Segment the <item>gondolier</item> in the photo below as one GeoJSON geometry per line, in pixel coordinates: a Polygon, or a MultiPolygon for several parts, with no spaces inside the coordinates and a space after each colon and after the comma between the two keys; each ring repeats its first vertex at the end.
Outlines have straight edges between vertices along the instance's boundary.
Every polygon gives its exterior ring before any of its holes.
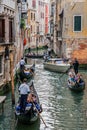
{"type": "Polygon", "coordinates": [[[76,75],[78,72],[79,63],[77,59],[77,58],[75,58],[73,63],[73,67],[76,75]]]}
{"type": "Polygon", "coordinates": [[[20,68],[23,69],[24,69],[25,61],[23,58],[21,58],[20,63],[20,68]]]}
{"type": "Polygon", "coordinates": [[[23,82],[19,87],[19,92],[21,96],[20,99],[20,110],[21,112],[25,112],[25,108],[27,103],[27,97],[30,91],[29,87],[26,83],[27,80],[25,79],[24,78],[23,82]]]}
{"type": "MultiPolygon", "coordinates": [[[[27,102],[25,103],[27,103],[25,108],[25,112],[21,112],[20,109],[21,109],[20,106],[19,99],[18,102],[15,108],[15,115],[17,120],[22,123],[27,124],[31,124],[38,120],[38,118],[41,118],[44,124],[46,125],[41,115],[39,114],[42,112],[42,108],[39,101],[39,98],[35,89],[34,86],[33,82],[31,82],[29,83],[30,93],[28,95],[27,102]]],[[[27,83],[25,82],[24,82],[25,84],[27,83]]]]}

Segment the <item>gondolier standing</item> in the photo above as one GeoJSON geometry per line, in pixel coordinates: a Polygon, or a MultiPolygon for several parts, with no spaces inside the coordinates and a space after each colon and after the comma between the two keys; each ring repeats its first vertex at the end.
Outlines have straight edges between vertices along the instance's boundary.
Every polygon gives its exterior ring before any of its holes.
{"type": "Polygon", "coordinates": [[[23,58],[21,58],[20,63],[20,68],[23,69],[24,69],[25,61],[23,58]]]}
{"type": "Polygon", "coordinates": [[[78,72],[79,63],[77,59],[77,58],[75,58],[73,63],[73,67],[76,75],[78,72]]]}
{"type": "Polygon", "coordinates": [[[25,110],[25,109],[27,101],[27,97],[30,92],[29,86],[28,86],[26,82],[27,80],[28,79],[24,79],[23,82],[19,87],[19,92],[21,96],[20,99],[20,106],[21,110],[19,111],[24,112],[25,110]]]}

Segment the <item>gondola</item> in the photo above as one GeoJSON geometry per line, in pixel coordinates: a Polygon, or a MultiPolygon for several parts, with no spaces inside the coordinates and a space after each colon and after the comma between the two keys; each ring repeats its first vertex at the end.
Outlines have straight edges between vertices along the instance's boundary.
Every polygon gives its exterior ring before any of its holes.
{"type": "Polygon", "coordinates": [[[35,64],[31,65],[33,66],[25,65],[24,68],[19,70],[17,74],[18,75],[18,79],[21,81],[23,81],[23,80],[25,77],[28,81],[32,79],[34,75],[35,71],[35,64]]]}
{"type": "Polygon", "coordinates": [[[30,58],[43,58],[44,55],[42,54],[36,54],[38,55],[34,54],[26,54],[25,57],[30,58]]]}
{"type": "Polygon", "coordinates": [[[39,113],[43,112],[42,111],[42,108],[40,104],[38,96],[33,84],[33,81],[30,85],[31,94],[33,91],[33,93],[36,97],[36,102],[31,103],[27,103],[25,110],[25,112],[24,113],[20,112],[20,105],[18,102],[15,108],[15,116],[17,121],[21,123],[27,124],[31,124],[35,122],[39,119],[39,113]]]}
{"type": "Polygon", "coordinates": [[[68,81],[68,88],[73,91],[76,92],[82,92],[85,88],[85,82],[84,79],[82,83],[76,83],[73,85],[71,85],[68,81]]]}

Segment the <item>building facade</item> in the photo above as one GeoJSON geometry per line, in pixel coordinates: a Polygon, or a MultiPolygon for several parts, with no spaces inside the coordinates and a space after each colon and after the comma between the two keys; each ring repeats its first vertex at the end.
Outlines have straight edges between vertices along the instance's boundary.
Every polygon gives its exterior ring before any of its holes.
{"type": "Polygon", "coordinates": [[[0,0],[0,90],[1,88],[2,90],[1,86],[2,86],[7,83],[11,80],[10,70],[11,66],[10,67],[10,62],[13,62],[14,58],[14,51],[15,35],[15,31],[14,33],[15,27],[14,21],[15,13],[15,1],[11,0],[0,0]]]}
{"type": "Polygon", "coordinates": [[[55,14],[53,23],[54,25],[53,30],[54,28],[53,42],[54,50],[56,54],[60,57],[63,56],[68,58],[75,57],[75,54],[77,58],[81,61],[82,59],[83,58],[76,55],[79,55],[79,49],[81,53],[81,48],[84,48],[86,52],[86,49],[85,49],[87,45],[86,46],[87,36],[87,19],[86,21],[87,12],[86,7],[87,9],[87,1],[85,0],[77,0],[79,1],[73,0],[65,0],[67,1],[62,0],[58,1],[59,0],[55,0],[54,3],[55,10],[54,12],[55,14]]]}
{"type": "Polygon", "coordinates": [[[45,38],[45,34],[49,32],[48,31],[49,25],[48,27],[49,19],[49,4],[48,4],[49,2],[42,0],[29,0],[28,3],[29,7],[28,5],[28,24],[30,25],[29,38],[29,43],[28,43],[30,47],[35,47],[44,46],[45,43],[44,42],[45,38]]]}

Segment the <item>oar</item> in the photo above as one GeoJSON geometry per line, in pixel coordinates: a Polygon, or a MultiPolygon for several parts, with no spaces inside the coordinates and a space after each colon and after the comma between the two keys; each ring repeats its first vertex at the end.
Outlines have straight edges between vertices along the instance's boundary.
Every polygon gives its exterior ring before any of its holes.
{"type": "Polygon", "coordinates": [[[63,75],[69,72],[69,71],[72,67],[71,65],[59,78],[59,80],[62,76],[63,78],[63,75]]]}
{"type": "Polygon", "coordinates": [[[33,102],[34,107],[35,107],[37,112],[39,116],[42,120],[46,128],[47,128],[47,126],[44,120],[40,114],[34,103],[33,102]]]}

